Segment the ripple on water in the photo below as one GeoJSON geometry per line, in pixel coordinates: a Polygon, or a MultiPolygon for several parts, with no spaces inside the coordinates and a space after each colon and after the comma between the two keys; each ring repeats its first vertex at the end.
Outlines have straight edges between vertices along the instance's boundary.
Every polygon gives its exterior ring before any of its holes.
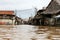
{"type": "Polygon", "coordinates": [[[6,27],[0,27],[0,40],[60,40],[60,28],[59,27],[55,28],[57,27],[49,27],[45,26],[47,27],[43,26],[38,26],[26,25],[15,25],[17,26],[9,27],[4,28],[6,27]]]}

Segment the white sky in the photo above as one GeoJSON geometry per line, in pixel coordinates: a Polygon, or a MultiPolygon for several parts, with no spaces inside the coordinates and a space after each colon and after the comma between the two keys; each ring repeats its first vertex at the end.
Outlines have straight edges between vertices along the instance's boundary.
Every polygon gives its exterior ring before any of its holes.
{"type": "Polygon", "coordinates": [[[38,9],[42,9],[42,7],[46,7],[49,3],[51,0],[0,0],[0,10],[20,10],[29,9],[33,7],[36,7],[38,9]]]}
{"type": "Polygon", "coordinates": [[[28,18],[32,16],[33,17],[34,17],[36,13],[35,10],[36,12],[35,8],[32,8],[32,9],[20,10],[16,10],[15,12],[18,17],[20,17],[25,20],[26,19],[30,19],[28,18]]]}
{"type": "Polygon", "coordinates": [[[29,18],[31,16],[31,13],[34,16],[35,15],[35,12],[33,11],[34,10],[33,8],[35,7],[35,8],[37,8],[37,10],[39,10],[42,9],[43,7],[47,7],[49,3],[51,0],[0,0],[0,10],[25,10],[25,9],[33,9],[33,10],[29,10],[25,12],[23,11],[23,12],[20,11],[20,12],[19,11],[17,12],[17,16],[20,16],[21,18],[29,18]],[[32,13],[33,13],[33,14],[32,13]],[[26,15],[25,15],[26,14],[26,15]]]}

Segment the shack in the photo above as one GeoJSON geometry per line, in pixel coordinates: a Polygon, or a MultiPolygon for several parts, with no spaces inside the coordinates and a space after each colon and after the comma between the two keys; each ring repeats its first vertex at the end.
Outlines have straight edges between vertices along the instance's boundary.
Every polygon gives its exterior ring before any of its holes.
{"type": "Polygon", "coordinates": [[[60,15],[60,0],[51,0],[51,1],[44,12],[41,13],[41,14],[43,17],[44,21],[44,25],[48,24],[49,25],[53,25],[57,24],[57,20],[55,20],[55,16],[60,15]]]}
{"type": "Polygon", "coordinates": [[[23,18],[22,20],[19,16],[18,18],[15,14],[15,25],[19,25],[24,24],[23,18]]]}
{"type": "Polygon", "coordinates": [[[37,12],[37,13],[33,19],[33,23],[36,25],[43,25],[43,16],[40,14],[46,9],[42,9],[38,11],[37,12]]]}

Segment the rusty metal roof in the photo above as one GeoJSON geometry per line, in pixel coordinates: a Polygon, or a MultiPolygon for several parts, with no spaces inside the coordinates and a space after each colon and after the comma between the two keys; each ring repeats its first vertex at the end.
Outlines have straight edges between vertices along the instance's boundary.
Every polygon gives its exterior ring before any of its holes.
{"type": "Polygon", "coordinates": [[[14,11],[0,11],[0,14],[12,15],[14,14],[14,11]]]}

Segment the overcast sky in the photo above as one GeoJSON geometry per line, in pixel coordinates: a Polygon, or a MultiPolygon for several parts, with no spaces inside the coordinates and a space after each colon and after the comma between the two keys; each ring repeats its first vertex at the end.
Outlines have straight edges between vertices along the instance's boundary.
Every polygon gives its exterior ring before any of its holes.
{"type": "Polygon", "coordinates": [[[0,10],[20,10],[29,9],[35,7],[38,9],[42,9],[42,7],[46,7],[49,3],[51,0],[0,0],[0,10]]]}
{"type": "Polygon", "coordinates": [[[21,18],[25,20],[28,19],[30,18],[28,17],[34,17],[36,13],[35,10],[36,12],[35,8],[32,8],[32,9],[20,10],[16,10],[16,15],[21,18]]]}
{"type": "Polygon", "coordinates": [[[38,8],[36,9],[39,10],[43,8],[43,7],[47,7],[51,0],[0,0],[0,10],[22,10],[31,9],[26,11],[27,12],[23,11],[24,12],[20,11],[17,11],[17,16],[23,18],[27,18],[31,16],[31,15],[34,16],[35,14],[34,8],[38,8]]]}

